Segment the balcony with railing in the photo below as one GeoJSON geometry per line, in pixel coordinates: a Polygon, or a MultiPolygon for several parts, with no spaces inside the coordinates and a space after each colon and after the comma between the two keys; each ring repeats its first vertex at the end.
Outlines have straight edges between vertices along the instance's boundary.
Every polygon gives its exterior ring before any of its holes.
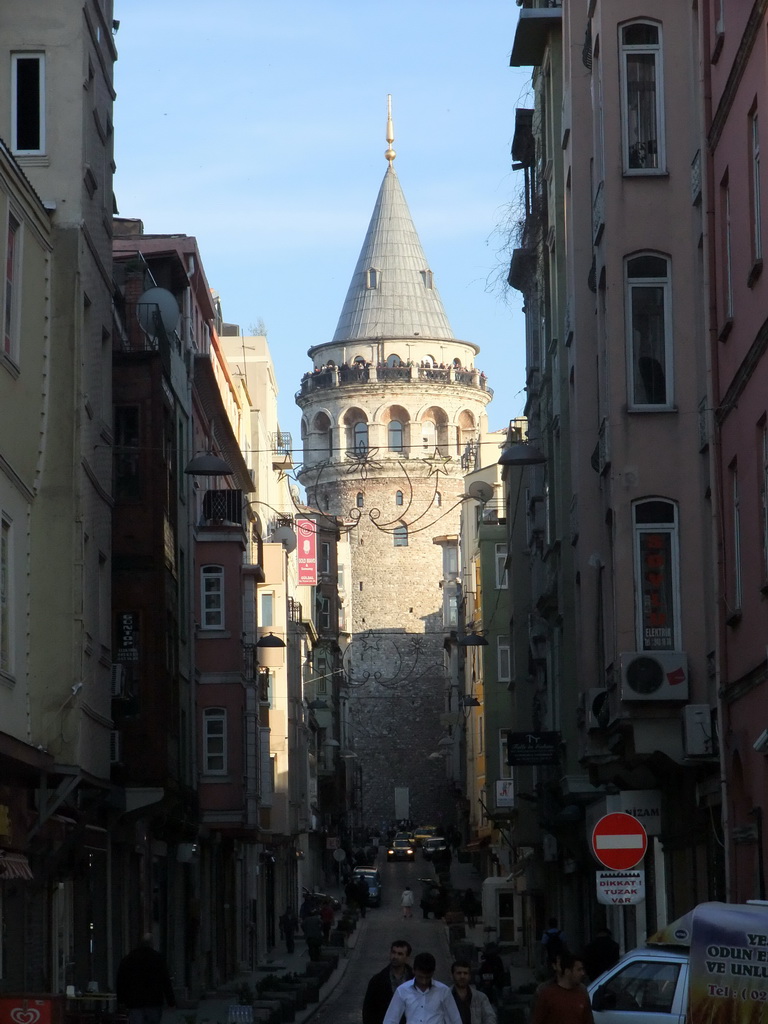
{"type": "Polygon", "coordinates": [[[272,453],[272,465],[274,469],[288,469],[292,467],[292,436],[289,432],[277,431],[272,433],[271,441],[272,453]]]}
{"type": "Polygon", "coordinates": [[[296,394],[297,401],[324,390],[347,386],[373,385],[392,382],[411,384],[458,386],[478,389],[492,397],[494,391],[488,386],[485,373],[476,369],[452,366],[386,365],[360,364],[352,366],[329,367],[306,374],[302,380],[300,389],[296,394]]]}

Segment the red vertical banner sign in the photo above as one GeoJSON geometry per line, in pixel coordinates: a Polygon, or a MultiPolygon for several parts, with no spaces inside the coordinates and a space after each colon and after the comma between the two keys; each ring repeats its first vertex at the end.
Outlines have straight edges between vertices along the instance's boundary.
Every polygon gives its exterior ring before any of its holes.
{"type": "Polygon", "coordinates": [[[317,585],[317,550],[316,527],[314,520],[300,518],[296,520],[298,567],[298,585],[317,585]]]}

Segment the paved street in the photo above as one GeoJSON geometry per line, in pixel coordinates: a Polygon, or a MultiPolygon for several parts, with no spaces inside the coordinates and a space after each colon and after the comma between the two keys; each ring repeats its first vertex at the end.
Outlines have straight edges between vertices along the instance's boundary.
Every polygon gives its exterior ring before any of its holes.
{"type": "Polygon", "coordinates": [[[442,921],[424,920],[418,904],[421,888],[418,877],[433,877],[434,873],[429,863],[424,861],[418,852],[415,864],[387,863],[383,849],[379,861],[383,884],[383,898],[381,907],[368,909],[365,921],[358,923],[359,938],[349,956],[349,962],[340,983],[312,1017],[313,1024],[359,1024],[364,993],[370,976],[387,964],[389,947],[393,939],[403,938],[410,942],[414,952],[429,951],[435,956],[438,964],[435,978],[447,983],[450,979],[449,973],[450,965],[446,924],[442,921]],[[414,890],[416,904],[411,920],[403,920],[399,897],[407,884],[414,890]]]}

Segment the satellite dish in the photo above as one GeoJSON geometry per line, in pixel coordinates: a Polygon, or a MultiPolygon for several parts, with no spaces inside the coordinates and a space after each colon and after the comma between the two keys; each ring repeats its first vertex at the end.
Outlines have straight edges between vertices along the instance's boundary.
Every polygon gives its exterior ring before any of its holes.
{"type": "Polygon", "coordinates": [[[282,526],[273,532],[273,541],[283,544],[287,553],[293,552],[297,545],[297,540],[295,531],[289,526],[282,526]]]}
{"type": "Polygon", "coordinates": [[[158,336],[158,318],[167,336],[173,333],[177,328],[180,318],[179,307],[175,298],[167,289],[157,287],[146,290],[138,299],[137,308],[137,318],[142,329],[148,336],[154,339],[158,336]]]}
{"type": "Polygon", "coordinates": [[[493,497],[493,488],[491,484],[478,480],[471,483],[468,489],[469,495],[482,503],[488,502],[493,497]]]}

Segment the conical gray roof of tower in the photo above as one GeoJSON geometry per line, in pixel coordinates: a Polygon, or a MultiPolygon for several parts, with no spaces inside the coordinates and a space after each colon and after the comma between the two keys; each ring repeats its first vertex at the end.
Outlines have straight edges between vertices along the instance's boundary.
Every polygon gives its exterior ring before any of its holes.
{"type": "Polygon", "coordinates": [[[454,336],[434,282],[397,176],[390,162],[383,180],[373,213],[333,339],[333,343],[367,339],[406,338],[453,340],[454,336]],[[370,270],[378,271],[377,287],[371,287],[370,270]]]}

